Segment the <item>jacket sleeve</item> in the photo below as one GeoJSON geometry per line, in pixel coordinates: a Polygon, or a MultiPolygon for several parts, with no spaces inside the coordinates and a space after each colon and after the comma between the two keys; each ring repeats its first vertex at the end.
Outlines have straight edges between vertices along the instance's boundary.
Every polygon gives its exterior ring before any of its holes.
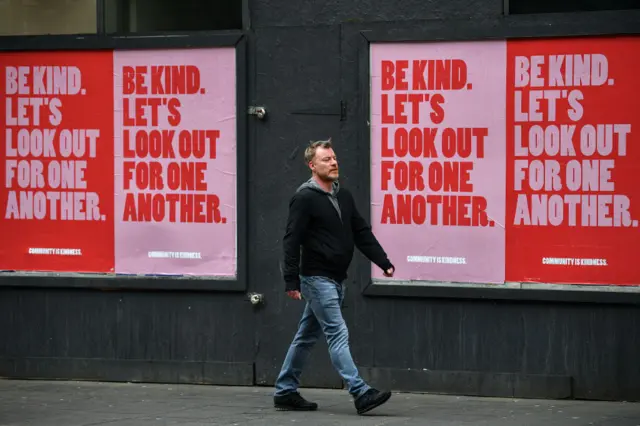
{"type": "Polygon", "coordinates": [[[371,261],[383,270],[394,268],[387,255],[372,232],[370,225],[366,221],[360,214],[356,206],[352,196],[351,197],[353,207],[352,210],[351,224],[354,235],[354,241],[357,248],[371,261]]]}
{"type": "Polygon", "coordinates": [[[307,212],[306,200],[298,192],[292,198],[289,204],[289,211],[285,234],[283,240],[284,262],[283,278],[285,282],[285,291],[300,290],[300,281],[299,277],[301,244],[303,240],[309,220],[309,216],[307,212]]]}

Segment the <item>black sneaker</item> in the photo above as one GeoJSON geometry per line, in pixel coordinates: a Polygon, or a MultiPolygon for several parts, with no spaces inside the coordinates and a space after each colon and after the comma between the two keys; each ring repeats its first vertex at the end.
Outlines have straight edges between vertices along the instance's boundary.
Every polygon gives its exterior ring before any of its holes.
{"type": "Polygon", "coordinates": [[[295,392],[286,395],[274,397],[274,404],[275,408],[279,411],[315,411],[318,407],[317,403],[312,402],[305,400],[299,393],[295,392]]]}
{"type": "Polygon", "coordinates": [[[363,414],[383,404],[388,401],[391,396],[391,391],[384,391],[382,392],[375,389],[371,388],[364,394],[355,400],[354,404],[358,414],[363,414]]]}

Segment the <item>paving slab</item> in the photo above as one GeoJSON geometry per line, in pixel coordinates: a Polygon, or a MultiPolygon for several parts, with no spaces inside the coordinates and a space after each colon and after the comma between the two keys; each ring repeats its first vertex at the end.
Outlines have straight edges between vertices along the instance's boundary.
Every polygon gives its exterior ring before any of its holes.
{"type": "Polygon", "coordinates": [[[415,425],[448,426],[480,425],[491,426],[640,426],[640,403],[487,398],[424,394],[395,393],[388,403],[363,416],[357,416],[351,398],[344,390],[302,389],[303,396],[319,403],[319,410],[315,412],[281,412],[273,410],[272,389],[264,387],[237,387],[194,385],[177,385],[64,381],[0,380],[0,426],[174,426],[229,425],[268,426],[287,425],[320,426],[391,425],[396,426],[415,425]]]}

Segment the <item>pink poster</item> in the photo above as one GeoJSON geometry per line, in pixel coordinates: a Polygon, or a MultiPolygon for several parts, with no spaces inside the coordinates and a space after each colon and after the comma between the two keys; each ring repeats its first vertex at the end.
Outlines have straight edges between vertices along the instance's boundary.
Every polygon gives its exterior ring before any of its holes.
{"type": "Polygon", "coordinates": [[[197,49],[134,51],[114,51],[115,155],[115,273],[134,274],[166,274],[236,276],[236,119],[235,50],[231,48],[197,49]]]}
{"type": "MultiPolygon", "coordinates": [[[[472,42],[373,44],[371,48],[371,168],[371,219],[374,232],[396,266],[395,280],[408,280],[483,283],[504,283],[505,235],[505,171],[506,167],[505,116],[506,43],[502,41],[486,42],[472,42]]],[[[384,278],[379,268],[372,266],[373,279],[384,278]]]]}

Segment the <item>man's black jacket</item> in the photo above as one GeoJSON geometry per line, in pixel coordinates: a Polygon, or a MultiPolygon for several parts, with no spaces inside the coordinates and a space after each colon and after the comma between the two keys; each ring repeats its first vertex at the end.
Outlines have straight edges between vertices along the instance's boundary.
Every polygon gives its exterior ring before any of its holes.
{"type": "Polygon", "coordinates": [[[347,276],[347,270],[353,257],[354,245],[370,260],[385,271],[393,267],[386,254],[373,234],[370,227],[358,212],[352,195],[348,190],[340,188],[338,182],[334,182],[332,192],[328,193],[312,178],[300,186],[290,201],[288,223],[283,241],[284,255],[284,279],[287,291],[300,289],[299,276],[324,276],[341,283],[347,276]]]}

